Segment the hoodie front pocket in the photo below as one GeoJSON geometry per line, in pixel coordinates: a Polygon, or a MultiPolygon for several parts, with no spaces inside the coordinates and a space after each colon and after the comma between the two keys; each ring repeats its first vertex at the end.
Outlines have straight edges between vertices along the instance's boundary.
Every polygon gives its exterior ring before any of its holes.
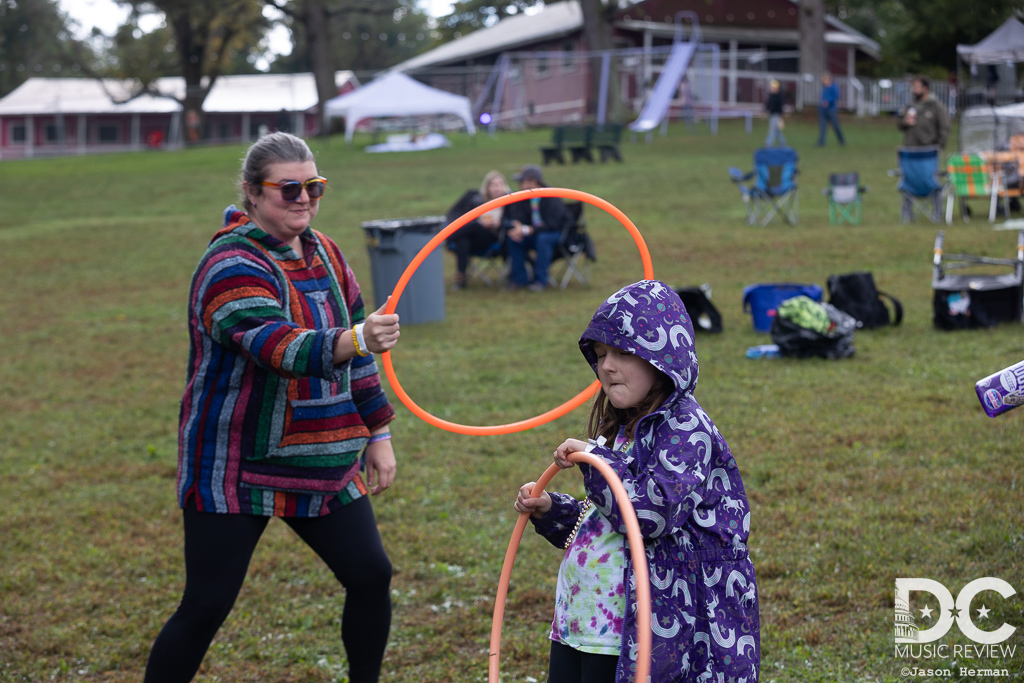
{"type": "Polygon", "coordinates": [[[285,414],[284,427],[280,444],[281,448],[309,446],[317,444],[335,444],[346,441],[365,439],[369,433],[361,418],[351,397],[351,392],[306,400],[290,399],[285,414]]]}

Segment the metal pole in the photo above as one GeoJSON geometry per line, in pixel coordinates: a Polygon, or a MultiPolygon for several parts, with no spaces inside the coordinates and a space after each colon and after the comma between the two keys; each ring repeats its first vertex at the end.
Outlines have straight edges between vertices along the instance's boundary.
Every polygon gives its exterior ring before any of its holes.
{"type": "Polygon", "coordinates": [[[610,51],[604,51],[601,56],[601,71],[597,117],[597,125],[602,128],[605,123],[607,110],[607,102],[610,71],[610,63],[611,55],[610,51]]]}

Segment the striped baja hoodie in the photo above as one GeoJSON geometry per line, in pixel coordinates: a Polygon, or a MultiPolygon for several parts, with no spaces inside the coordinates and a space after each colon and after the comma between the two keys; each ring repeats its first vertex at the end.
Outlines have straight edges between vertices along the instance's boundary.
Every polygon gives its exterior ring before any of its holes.
{"type": "Polygon", "coordinates": [[[225,227],[214,236],[192,278],[188,313],[190,344],[187,381],[180,409],[179,434],[178,499],[183,509],[191,497],[200,511],[290,517],[324,515],[366,494],[366,488],[359,474],[360,456],[372,430],[391,422],[395,413],[382,389],[373,356],[357,357],[338,366],[333,363],[334,340],[366,317],[357,281],[334,241],[308,227],[301,237],[305,257],[258,227],[242,211],[227,214],[225,227]]]}

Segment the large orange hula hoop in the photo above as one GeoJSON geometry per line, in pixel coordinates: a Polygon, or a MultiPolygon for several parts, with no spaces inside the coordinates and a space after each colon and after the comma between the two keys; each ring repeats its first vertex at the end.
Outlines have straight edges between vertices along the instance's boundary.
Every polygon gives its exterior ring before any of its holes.
{"type": "MultiPolygon", "coordinates": [[[[468,212],[444,228],[423,247],[406,268],[395,287],[385,309],[385,313],[391,314],[395,312],[400,297],[412,276],[425,259],[448,237],[457,230],[490,210],[533,197],[558,197],[581,201],[601,208],[617,219],[631,233],[640,253],[645,279],[653,279],[653,266],[649,250],[640,232],[628,217],[619,209],[603,199],[581,191],[563,188],[537,188],[513,193],[491,200],[468,212]]],[[[390,351],[386,351],[381,355],[385,373],[397,397],[412,413],[429,424],[451,432],[468,435],[495,435],[515,433],[537,427],[567,414],[587,401],[598,390],[599,382],[595,381],[578,395],[556,408],[529,419],[503,425],[483,426],[462,425],[441,419],[424,410],[415,403],[401,385],[394,370],[390,351]]]]}
{"type": "MultiPolygon", "coordinates": [[[[647,682],[650,669],[652,641],[650,584],[644,544],[635,510],[621,481],[612,468],[595,455],[583,452],[569,454],[568,459],[574,462],[585,462],[597,468],[609,484],[619,505],[626,526],[636,585],[638,649],[634,682],[638,683],[647,682]]],[[[529,517],[529,513],[521,513],[516,524],[505,557],[500,576],[492,621],[489,655],[489,683],[499,683],[500,650],[502,623],[512,567],[529,517]]],[[[557,464],[551,464],[531,491],[531,497],[537,497],[560,469],[557,464]]]]}

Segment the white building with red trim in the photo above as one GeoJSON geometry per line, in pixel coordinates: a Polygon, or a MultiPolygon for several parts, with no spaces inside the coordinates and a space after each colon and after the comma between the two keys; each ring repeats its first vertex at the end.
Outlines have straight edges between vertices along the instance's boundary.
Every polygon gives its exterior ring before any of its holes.
{"type": "MultiPolygon", "coordinates": [[[[154,83],[153,92],[133,97],[131,81],[73,78],[31,78],[0,100],[0,159],[127,151],[181,145],[182,115],[180,100],[184,97],[185,85],[183,78],[161,78],[154,83]]],[[[203,104],[205,119],[204,141],[229,143],[253,140],[266,130],[287,129],[299,135],[317,134],[318,97],[313,74],[263,74],[222,76],[218,78],[203,104]]],[[[352,71],[339,71],[334,75],[339,94],[350,91],[359,85],[352,71]]]]}

